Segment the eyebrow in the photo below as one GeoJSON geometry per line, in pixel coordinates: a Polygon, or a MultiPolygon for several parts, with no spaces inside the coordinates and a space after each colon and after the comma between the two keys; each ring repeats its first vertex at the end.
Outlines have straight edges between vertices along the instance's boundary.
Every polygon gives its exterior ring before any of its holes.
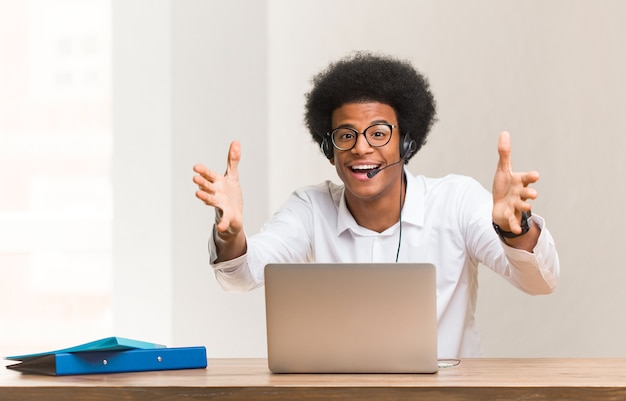
{"type": "MultiPolygon", "coordinates": [[[[368,127],[371,126],[379,124],[387,124],[396,125],[398,124],[394,124],[386,120],[380,119],[382,120],[375,120],[370,122],[368,126],[368,127]]],[[[349,123],[344,123],[346,124],[341,124],[336,127],[335,128],[335,129],[340,128],[349,128],[356,129],[354,125],[349,123]]]]}

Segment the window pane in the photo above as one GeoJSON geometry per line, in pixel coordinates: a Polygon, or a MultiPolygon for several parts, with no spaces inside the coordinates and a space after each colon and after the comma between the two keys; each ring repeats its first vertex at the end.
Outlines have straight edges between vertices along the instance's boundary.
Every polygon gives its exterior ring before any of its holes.
{"type": "Polygon", "coordinates": [[[110,0],[36,0],[26,1],[0,0],[0,327],[0,353],[32,352],[110,335],[112,324],[111,308],[112,280],[112,244],[111,231],[113,212],[110,170],[112,145],[111,118],[111,45],[110,0]]]}

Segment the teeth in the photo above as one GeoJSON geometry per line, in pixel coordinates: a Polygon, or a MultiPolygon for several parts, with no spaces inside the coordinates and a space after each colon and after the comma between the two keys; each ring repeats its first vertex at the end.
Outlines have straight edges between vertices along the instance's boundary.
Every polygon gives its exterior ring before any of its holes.
{"type": "Polygon", "coordinates": [[[359,165],[357,166],[352,166],[352,169],[355,170],[369,170],[378,168],[378,165],[359,165]]]}

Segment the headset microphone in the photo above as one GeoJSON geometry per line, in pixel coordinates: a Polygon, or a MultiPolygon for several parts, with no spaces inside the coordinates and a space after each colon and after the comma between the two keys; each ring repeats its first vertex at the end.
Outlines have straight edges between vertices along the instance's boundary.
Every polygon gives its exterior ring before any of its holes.
{"type": "Polygon", "coordinates": [[[387,168],[395,165],[400,163],[404,161],[405,159],[403,156],[401,159],[396,162],[389,164],[381,168],[378,168],[367,173],[367,177],[370,179],[377,175],[378,173],[387,168]]]}

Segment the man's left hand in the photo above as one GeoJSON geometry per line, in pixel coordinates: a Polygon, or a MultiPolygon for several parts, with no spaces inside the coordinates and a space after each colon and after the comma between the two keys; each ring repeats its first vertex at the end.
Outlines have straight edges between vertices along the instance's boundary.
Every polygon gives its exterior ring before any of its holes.
{"type": "Polygon", "coordinates": [[[500,226],[502,230],[519,234],[522,230],[521,224],[522,212],[529,212],[531,209],[531,204],[527,201],[536,199],[538,195],[537,191],[528,185],[539,181],[539,173],[534,171],[519,173],[513,172],[510,159],[511,149],[511,144],[509,132],[501,132],[499,139],[498,146],[499,160],[493,183],[492,193],[493,197],[493,207],[492,216],[493,222],[500,226]]]}

